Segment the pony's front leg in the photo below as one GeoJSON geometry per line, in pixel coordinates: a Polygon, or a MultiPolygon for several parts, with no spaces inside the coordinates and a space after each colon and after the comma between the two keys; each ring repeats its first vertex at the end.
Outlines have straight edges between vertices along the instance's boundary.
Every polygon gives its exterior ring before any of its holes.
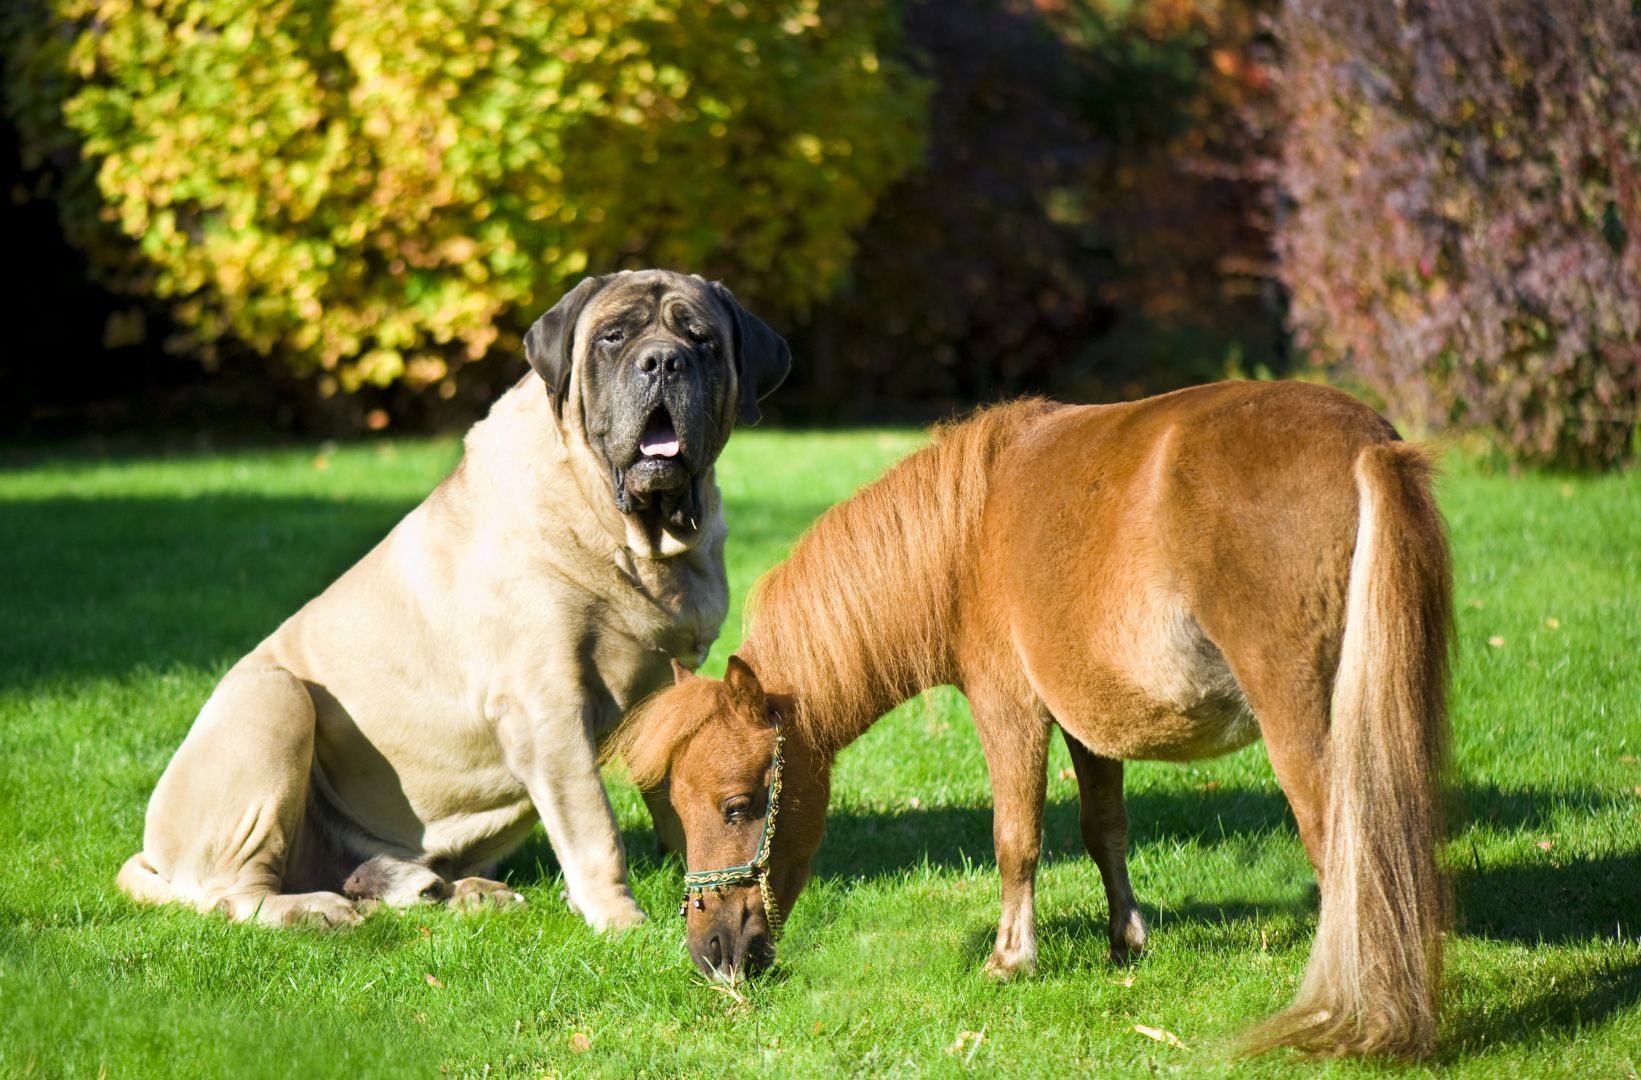
{"type": "Polygon", "coordinates": [[[1046,760],[1050,725],[1038,707],[1026,711],[1018,707],[990,708],[974,702],[975,721],[988,764],[994,799],[994,841],[1001,882],[1001,912],[994,949],[983,970],[990,976],[1005,979],[1034,970],[1037,953],[1034,898],[1035,876],[1039,860],[1046,781],[1046,760]]]}
{"type": "Polygon", "coordinates": [[[1114,963],[1125,963],[1144,949],[1147,939],[1147,928],[1132,890],[1127,865],[1128,826],[1123,800],[1123,761],[1095,755],[1068,733],[1062,732],[1072,760],[1080,792],[1080,829],[1087,850],[1099,869],[1108,901],[1110,955],[1114,963]]]}

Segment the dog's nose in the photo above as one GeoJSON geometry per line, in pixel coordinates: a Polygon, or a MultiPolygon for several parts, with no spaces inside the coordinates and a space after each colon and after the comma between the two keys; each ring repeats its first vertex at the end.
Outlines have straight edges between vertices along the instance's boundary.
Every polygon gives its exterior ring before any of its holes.
{"type": "Polygon", "coordinates": [[[685,352],[677,346],[663,343],[656,343],[646,347],[638,353],[635,362],[639,370],[648,375],[675,374],[683,371],[686,361],[685,352]]]}

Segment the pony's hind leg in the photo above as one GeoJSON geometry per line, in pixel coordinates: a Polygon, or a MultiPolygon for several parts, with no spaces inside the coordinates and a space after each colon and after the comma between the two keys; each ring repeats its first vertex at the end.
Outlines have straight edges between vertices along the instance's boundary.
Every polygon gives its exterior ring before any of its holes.
{"type": "Polygon", "coordinates": [[[1327,704],[1320,696],[1311,698],[1284,687],[1269,690],[1256,711],[1269,760],[1294,815],[1300,838],[1319,882],[1322,878],[1326,825],[1327,763],[1324,748],[1327,731],[1327,704]]]}
{"type": "Polygon", "coordinates": [[[1147,941],[1147,928],[1132,890],[1127,865],[1128,825],[1123,799],[1123,762],[1092,753],[1068,733],[1062,731],[1078,781],[1080,798],[1079,824],[1085,846],[1099,870],[1108,901],[1110,954],[1114,963],[1125,963],[1144,949],[1147,941]]]}
{"type": "Polygon", "coordinates": [[[1040,854],[1050,722],[1039,704],[1024,708],[1016,704],[977,700],[971,695],[971,705],[990,774],[994,805],[994,842],[1001,883],[1001,912],[994,950],[983,968],[989,976],[1005,979],[1034,970],[1037,953],[1034,898],[1035,877],[1040,854]]]}

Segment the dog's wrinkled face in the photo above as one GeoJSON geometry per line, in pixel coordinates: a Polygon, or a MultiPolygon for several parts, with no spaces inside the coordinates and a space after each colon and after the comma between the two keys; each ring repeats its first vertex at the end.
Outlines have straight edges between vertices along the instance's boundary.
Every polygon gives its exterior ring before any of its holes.
{"type": "Polygon", "coordinates": [[[693,536],[704,523],[702,480],[727,441],[736,419],[748,424],[758,420],[757,400],[780,384],[791,364],[787,344],[741,306],[723,285],[668,271],[649,270],[585,279],[535,324],[525,338],[528,359],[547,384],[557,415],[578,417],[583,438],[607,471],[615,507],[623,513],[650,518],[676,536],[693,536]]]}

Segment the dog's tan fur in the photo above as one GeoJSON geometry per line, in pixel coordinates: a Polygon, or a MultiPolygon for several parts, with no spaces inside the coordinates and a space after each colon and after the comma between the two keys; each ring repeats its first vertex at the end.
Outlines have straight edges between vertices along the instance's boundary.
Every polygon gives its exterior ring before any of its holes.
{"type": "MultiPolygon", "coordinates": [[[[157,784],[148,811],[142,851],[119,872],[119,886],[139,901],[180,903],[272,924],[357,922],[356,898],[403,904],[477,896],[504,901],[517,895],[478,876],[524,837],[539,815],[562,867],[568,900],[597,929],[625,927],[644,919],[628,888],[622,844],[598,773],[597,744],[628,708],[667,679],[668,656],[697,664],[715,637],[728,604],[721,551],[726,531],[708,460],[700,518],[685,530],[616,509],[608,467],[588,446],[582,386],[588,326],[679,305],[714,323],[727,354],[708,423],[722,446],[736,414],[738,365],[727,358],[738,312],[722,288],[682,275],[651,271],[602,278],[577,291],[575,358],[556,393],[534,374],[524,377],[467,436],[465,455],[453,473],[372,551],[227,673],[157,784]]],[[[659,828],[668,829],[665,800],[655,800],[659,828]]],[[[654,334],[678,333],[656,321],[654,334]]]]}
{"type": "MultiPolygon", "coordinates": [[[[824,516],[758,589],[745,643],[721,683],[688,676],[632,717],[613,743],[641,784],[669,775],[693,870],[745,862],[760,822],[726,822],[719,809],[731,798],[758,797],[769,771],[772,713],[787,732],[784,786],[771,872],[778,903],[790,911],[820,843],[833,758],[883,713],[921,688],[951,682],[967,693],[991,775],[1003,909],[988,971],[1004,976],[1032,968],[1037,954],[1033,897],[1051,726],[1061,726],[1079,776],[1084,840],[1106,883],[1111,951],[1118,960],[1145,946],[1146,930],[1127,877],[1122,759],[1187,760],[1224,753],[1262,736],[1322,885],[1321,921],[1306,978],[1293,1004],[1254,1035],[1255,1050],[1287,1043],[1326,1053],[1425,1054],[1434,1043],[1444,892],[1435,857],[1451,587],[1447,548],[1421,451],[1398,441],[1390,424],[1344,394],[1303,384],[1228,383],[1115,406],[1066,407],[1035,400],[994,408],[936,434],[936,441],[824,516]]],[[[755,962],[769,947],[757,889],[734,888],[689,912],[691,951],[702,966],[755,962]]]]}

